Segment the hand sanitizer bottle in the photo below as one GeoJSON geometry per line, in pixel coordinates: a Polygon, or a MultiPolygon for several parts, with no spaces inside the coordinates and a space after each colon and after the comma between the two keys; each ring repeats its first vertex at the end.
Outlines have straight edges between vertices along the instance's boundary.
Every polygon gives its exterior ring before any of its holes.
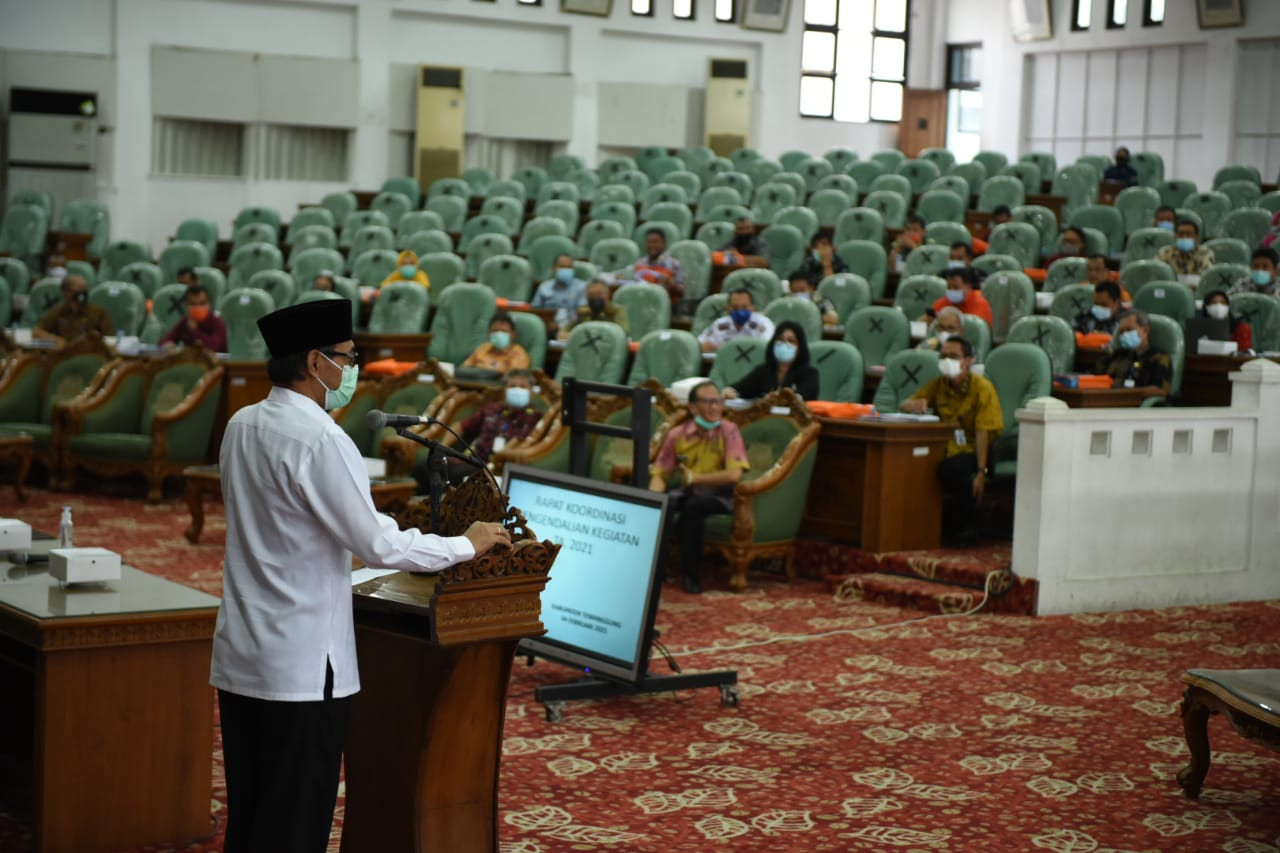
{"type": "Polygon", "coordinates": [[[69,548],[74,547],[73,542],[73,531],[72,510],[70,506],[63,506],[59,529],[58,543],[60,548],[69,548]]]}

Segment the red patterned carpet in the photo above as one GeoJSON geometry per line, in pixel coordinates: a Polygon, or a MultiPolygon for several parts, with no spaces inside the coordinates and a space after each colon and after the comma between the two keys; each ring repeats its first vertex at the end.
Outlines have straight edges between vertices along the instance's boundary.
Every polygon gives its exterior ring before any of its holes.
{"type": "MultiPolygon", "coordinates": [[[[535,686],[567,680],[572,673],[551,663],[517,664],[510,689],[503,769],[501,832],[503,851],[903,850],[1204,851],[1251,853],[1280,850],[1280,757],[1240,738],[1218,717],[1211,722],[1214,761],[1201,802],[1186,800],[1172,777],[1187,757],[1178,710],[1180,673],[1190,667],[1245,668],[1280,667],[1280,602],[1046,618],[1002,615],[932,616],[833,595],[822,582],[802,580],[789,587],[755,574],[747,595],[713,592],[695,598],[668,586],[658,621],[663,638],[686,670],[736,668],[741,682],[741,706],[723,709],[713,689],[568,705],[562,723],[549,724],[532,696],[535,686]]],[[[53,528],[63,500],[74,507],[78,541],[115,547],[133,564],[217,594],[223,529],[220,506],[210,505],[204,544],[192,548],[182,537],[187,515],[179,502],[150,508],[131,498],[69,498],[37,490],[20,511],[8,489],[0,491],[0,516],[19,514],[40,527],[53,528]]],[[[0,814],[0,850],[23,850],[31,843],[12,817],[0,814]]],[[[216,739],[212,815],[219,829],[226,814],[216,739]]],[[[217,850],[217,831],[210,838],[157,850],[217,850]]]]}

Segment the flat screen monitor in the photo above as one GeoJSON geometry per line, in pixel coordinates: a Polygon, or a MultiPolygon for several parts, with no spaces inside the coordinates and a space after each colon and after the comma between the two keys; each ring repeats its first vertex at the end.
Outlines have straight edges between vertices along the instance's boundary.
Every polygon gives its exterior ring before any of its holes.
{"type": "Polygon", "coordinates": [[[510,464],[504,470],[504,489],[511,504],[522,512],[534,534],[562,545],[541,598],[541,617],[547,634],[522,641],[521,650],[591,673],[634,683],[645,677],[652,639],[652,627],[660,594],[659,563],[667,499],[662,493],[510,464]]]}

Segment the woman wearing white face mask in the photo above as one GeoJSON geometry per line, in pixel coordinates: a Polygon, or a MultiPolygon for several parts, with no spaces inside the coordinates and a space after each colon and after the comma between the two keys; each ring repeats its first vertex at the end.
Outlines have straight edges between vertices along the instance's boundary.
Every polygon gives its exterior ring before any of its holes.
{"type": "Polygon", "coordinates": [[[805,333],[802,327],[794,321],[783,321],[778,325],[766,351],[765,362],[754,369],[742,379],[725,389],[724,396],[731,399],[736,398],[755,399],[779,388],[793,388],[804,400],[815,400],[820,397],[818,370],[810,365],[808,348],[805,333]]]}
{"type": "Polygon", "coordinates": [[[1230,314],[1230,300],[1228,294],[1221,290],[1214,290],[1205,296],[1200,316],[1208,318],[1228,320],[1231,338],[1236,343],[1238,352],[1252,352],[1252,329],[1249,323],[1230,314]]]}

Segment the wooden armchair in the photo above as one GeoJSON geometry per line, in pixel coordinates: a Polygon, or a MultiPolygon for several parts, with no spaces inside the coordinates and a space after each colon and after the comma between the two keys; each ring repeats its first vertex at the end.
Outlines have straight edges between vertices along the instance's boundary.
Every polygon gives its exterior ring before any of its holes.
{"type": "Polygon", "coordinates": [[[65,449],[63,487],[72,488],[77,467],[110,476],[126,473],[142,473],[148,484],[148,502],[160,501],[165,477],[180,474],[185,467],[206,462],[222,389],[223,371],[212,354],[200,347],[185,348],[159,358],[130,360],[119,365],[95,391],[59,407],[55,428],[65,449]]]}
{"type": "Polygon", "coordinates": [[[738,593],[746,589],[748,568],[755,559],[778,558],[783,559],[788,580],[794,579],[794,540],[800,526],[816,456],[820,425],[793,391],[785,389],[769,394],[744,410],[726,411],[725,417],[737,424],[741,430],[751,468],[735,488],[733,514],[708,518],[706,525],[706,551],[721,554],[727,561],[731,570],[730,587],[738,593]]]}

